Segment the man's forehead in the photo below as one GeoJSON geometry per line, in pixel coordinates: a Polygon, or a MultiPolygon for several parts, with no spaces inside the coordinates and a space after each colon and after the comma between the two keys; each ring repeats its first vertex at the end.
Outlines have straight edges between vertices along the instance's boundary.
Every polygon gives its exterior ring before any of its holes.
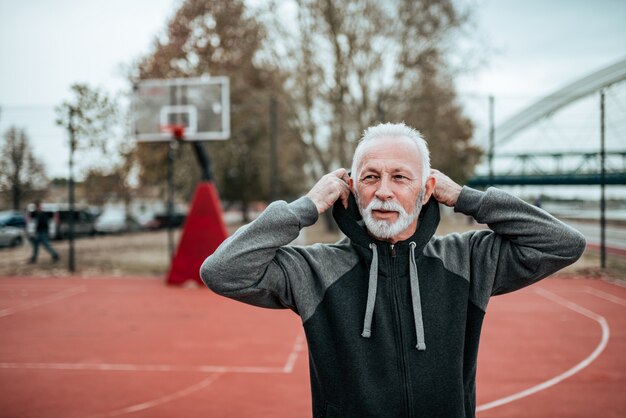
{"type": "Polygon", "coordinates": [[[361,153],[359,164],[361,168],[373,165],[379,165],[386,162],[395,165],[419,169],[422,164],[421,154],[418,145],[413,139],[403,136],[385,136],[364,144],[361,153]]]}
{"type": "Polygon", "coordinates": [[[408,160],[403,160],[384,158],[385,157],[376,158],[375,156],[371,158],[365,158],[360,165],[362,170],[369,169],[383,169],[391,171],[396,171],[402,169],[420,170],[420,162],[414,159],[408,160]]]}

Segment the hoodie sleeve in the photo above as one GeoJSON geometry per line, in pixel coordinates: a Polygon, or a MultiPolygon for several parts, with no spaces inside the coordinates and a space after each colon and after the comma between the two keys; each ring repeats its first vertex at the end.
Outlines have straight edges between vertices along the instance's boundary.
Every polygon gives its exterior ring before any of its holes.
{"type": "Polygon", "coordinates": [[[551,274],[576,261],[582,254],[586,245],[585,237],[574,229],[566,225],[543,210],[527,203],[501,190],[489,188],[485,193],[465,186],[455,206],[454,211],[471,216],[480,223],[487,224],[491,231],[484,230],[456,236],[453,240],[459,246],[463,247],[469,259],[462,263],[469,263],[470,288],[476,303],[484,310],[490,296],[511,292],[531,284],[551,274]]]}
{"type": "Polygon", "coordinates": [[[273,202],[256,220],[240,229],[220,245],[216,251],[203,262],[200,271],[200,275],[204,283],[214,292],[246,303],[269,308],[290,308],[296,311],[292,288],[289,277],[306,277],[310,275],[308,263],[304,259],[301,253],[285,246],[297,238],[301,229],[315,223],[319,217],[314,203],[308,198],[304,197],[289,204],[283,201],[273,202]]]}

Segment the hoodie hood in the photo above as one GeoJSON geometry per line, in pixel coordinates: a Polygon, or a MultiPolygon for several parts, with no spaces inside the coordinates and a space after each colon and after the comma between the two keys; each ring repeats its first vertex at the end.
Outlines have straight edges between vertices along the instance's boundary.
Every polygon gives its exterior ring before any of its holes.
{"type": "MultiPolygon", "coordinates": [[[[348,208],[345,209],[340,199],[336,201],[333,207],[333,216],[342,232],[355,244],[364,248],[370,248],[370,244],[374,243],[378,245],[388,243],[376,239],[369,235],[364,226],[358,223],[362,220],[354,194],[350,192],[348,208]]],[[[411,242],[415,243],[417,251],[419,254],[435,233],[440,221],[439,204],[432,196],[427,203],[422,207],[416,231],[410,238],[405,241],[399,242],[395,245],[407,244],[411,242]]]]}

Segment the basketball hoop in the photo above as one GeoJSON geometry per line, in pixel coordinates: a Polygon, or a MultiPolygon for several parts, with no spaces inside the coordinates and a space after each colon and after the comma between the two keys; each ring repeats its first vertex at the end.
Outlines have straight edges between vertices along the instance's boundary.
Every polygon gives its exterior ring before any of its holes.
{"type": "Polygon", "coordinates": [[[135,140],[142,141],[168,142],[173,138],[182,139],[186,142],[221,140],[227,140],[230,136],[230,105],[229,82],[228,77],[214,77],[202,78],[191,78],[148,80],[139,81],[134,87],[133,96],[133,129],[135,140]],[[173,125],[184,125],[184,131],[182,137],[179,129],[173,125]]]}
{"type": "Polygon", "coordinates": [[[161,125],[160,128],[160,132],[165,133],[171,133],[173,138],[179,141],[180,141],[184,140],[185,126],[186,125],[178,124],[169,124],[167,125],[161,125]]]}

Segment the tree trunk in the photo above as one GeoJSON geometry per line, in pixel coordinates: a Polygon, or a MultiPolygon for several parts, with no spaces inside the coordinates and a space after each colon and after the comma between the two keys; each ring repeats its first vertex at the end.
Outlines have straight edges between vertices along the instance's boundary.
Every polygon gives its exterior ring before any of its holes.
{"type": "Polygon", "coordinates": [[[21,189],[19,184],[14,184],[12,188],[12,196],[13,210],[19,211],[18,210],[20,209],[21,197],[21,189]]]}

